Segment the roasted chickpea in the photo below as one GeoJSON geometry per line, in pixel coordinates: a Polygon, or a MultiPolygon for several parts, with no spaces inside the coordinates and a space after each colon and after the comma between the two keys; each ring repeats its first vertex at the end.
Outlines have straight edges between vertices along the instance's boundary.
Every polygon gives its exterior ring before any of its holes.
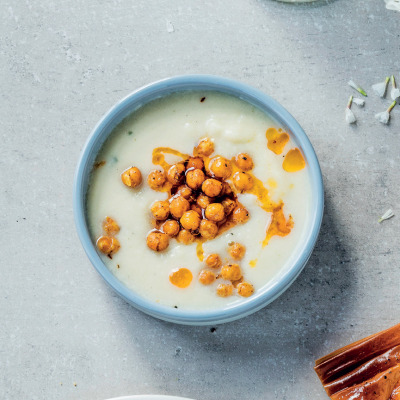
{"type": "Polygon", "coordinates": [[[179,233],[180,227],[179,223],[175,220],[167,220],[162,226],[162,228],[163,232],[167,234],[168,236],[173,237],[177,235],[179,233]]]}
{"type": "Polygon", "coordinates": [[[254,184],[253,179],[248,173],[241,171],[243,172],[236,172],[233,176],[232,180],[234,185],[236,189],[242,192],[249,190],[253,187],[254,184]]]}
{"type": "Polygon", "coordinates": [[[200,217],[198,213],[195,211],[191,210],[186,212],[185,212],[181,218],[180,217],[180,222],[184,229],[191,230],[195,230],[199,228],[200,222],[200,217]]]}
{"type": "Polygon", "coordinates": [[[216,276],[215,273],[209,270],[202,270],[199,275],[199,282],[203,284],[204,285],[209,285],[215,281],[216,280],[216,276]]]}
{"type": "Polygon", "coordinates": [[[222,190],[222,183],[215,179],[211,178],[205,180],[202,185],[202,190],[207,196],[211,197],[215,197],[219,196],[222,190]]]}
{"type": "Polygon", "coordinates": [[[235,260],[240,260],[244,257],[246,250],[245,246],[235,242],[230,245],[228,250],[231,257],[235,260]]]}
{"type": "Polygon", "coordinates": [[[119,240],[112,236],[100,236],[97,240],[96,244],[98,248],[101,252],[110,256],[118,251],[120,247],[120,245],[119,240]]]}
{"type": "Polygon", "coordinates": [[[221,202],[222,206],[223,204],[225,215],[228,216],[233,211],[236,206],[236,202],[234,200],[228,199],[226,199],[221,202]]]}
{"type": "Polygon", "coordinates": [[[172,215],[176,218],[181,218],[185,212],[189,210],[190,208],[190,204],[188,200],[181,196],[178,196],[171,201],[170,206],[170,211],[172,215]]]}
{"type": "Polygon", "coordinates": [[[242,273],[240,268],[238,264],[226,264],[228,265],[224,265],[221,269],[221,274],[222,278],[228,280],[232,281],[236,281],[240,279],[242,277],[242,273]]]}
{"type": "Polygon", "coordinates": [[[223,157],[215,157],[211,162],[211,164],[210,169],[214,176],[218,177],[219,178],[226,179],[230,177],[232,173],[232,169],[231,162],[223,157]]]}
{"type": "Polygon", "coordinates": [[[169,238],[167,234],[159,231],[150,231],[147,237],[147,246],[151,249],[158,252],[165,250],[169,245],[169,238]]]}
{"type": "Polygon", "coordinates": [[[129,187],[134,188],[140,185],[142,181],[142,176],[140,170],[136,167],[131,167],[124,171],[121,175],[121,179],[124,184],[129,187]]]}
{"type": "Polygon", "coordinates": [[[225,217],[224,206],[220,203],[213,203],[209,205],[208,205],[205,211],[205,217],[211,221],[218,222],[222,221],[225,217]]]}
{"type": "Polygon", "coordinates": [[[148,184],[152,190],[158,190],[163,186],[166,181],[165,173],[159,170],[155,170],[151,172],[150,173],[147,179],[148,184]]]}
{"type": "Polygon", "coordinates": [[[115,220],[110,217],[107,216],[104,220],[103,223],[103,228],[104,232],[110,235],[112,235],[118,233],[120,229],[118,225],[115,220]]]}
{"type": "Polygon", "coordinates": [[[248,297],[252,295],[254,292],[254,286],[247,282],[242,282],[237,285],[237,292],[240,296],[244,297],[248,297]]]}
{"type": "Polygon", "coordinates": [[[217,254],[210,254],[206,259],[205,261],[208,266],[212,268],[218,268],[222,265],[222,261],[219,255],[217,254]]]}
{"type": "Polygon", "coordinates": [[[217,286],[217,295],[221,297],[228,297],[232,295],[233,290],[233,286],[230,284],[222,284],[222,283],[217,286]]]}
{"type": "Polygon", "coordinates": [[[212,140],[210,138],[206,137],[206,138],[201,139],[196,148],[196,152],[200,155],[208,156],[212,154],[214,151],[214,144],[212,140]]]}
{"type": "Polygon", "coordinates": [[[179,163],[172,165],[169,169],[167,173],[167,178],[169,182],[173,185],[178,185],[183,181],[185,173],[185,167],[182,163],[179,163]]]}
{"type": "Polygon", "coordinates": [[[167,201],[157,201],[152,205],[151,210],[151,212],[156,220],[165,220],[168,218],[169,214],[169,202],[167,201]]]}
{"type": "Polygon", "coordinates": [[[197,197],[196,203],[203,209],[205,209],[210,203],[210,198],[208,196],[201,194],[197,197]]]}
{"type": "Polygon", "coordinates": [[[222,185],[222,190],[221,195],[229,196],[230,195],[234,192],[233,191],[229,183],[227,182],[223,182],[222,185]]]}
{"type": "Polygon", "coordinates": [[[201,207],[196,204],[192,204],[191,206],[191,210],[195,211],[199,216],[201,218],[203,217],[203,213],[201,207]]]}
{"type": "Polygon", "coordinates": [[[188,171],[186,175],[186,184],[192,189],[196,190],[201,187],[205,179],[205,175],[203,171],[200,169],[194,169],[189,171],[188,171]]]}
{"type": "Polygon", "coordinates": [[[238,167],[244,171],[248,171],[253,169],[254,166],[252,158],[246,153],[238,153],[235,158],[235,162],[238,167]]]}
{"type": "Polygon", "coordinates": [[[192,191],[189,187],[185,185],[180,185],[178,189],[178,194],[185,198],[185,199],[189,199],[190,198],[192,194],[192,191]]]}
{"type": "Polygon", "coordinates": [[[205,219],[202,219],[200,223],[199,233],[203,238],[208,240],[212,239],[217,235],[218,231],[218,227],[216,223],[205,219]]]}
{"type": "Polygon", "coordinates": [[[204,163],[202,159],[197,157],[191,157],[188,161],[186,168],[187,170],[190,169],[198,169],[202,170],[204,167],[204,163]]]}
{"type": "Polygon", "coordinates": [[[181,229],[177,237],[177,239],[179,242],[187,245],[193,243],[195,239],[195,237],[189,230],[183,229],[181,229]]]}
{"type": "Polygon", "coordinates": [[[235,208],[232,213],[232,220],[236,223],[245,223],[249,218],[249,213],[246,208],[241,205],[240,205],[236,207],[235,208]]]}

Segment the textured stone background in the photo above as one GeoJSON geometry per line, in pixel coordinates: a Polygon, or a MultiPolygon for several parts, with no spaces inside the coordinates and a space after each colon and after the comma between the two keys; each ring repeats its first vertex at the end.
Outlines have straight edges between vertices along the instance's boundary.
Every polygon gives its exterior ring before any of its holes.
{"type": "Polygon", "coordinates": [[[373,113],[384,110],[388,103],[371,94],[364,109],[353,108],[360,121],[355,127],[344,124],[344,108],[351,90],[345,83],[352,78],[366,88],[394,72],[400,82],[399,13],[385,10],[383,0],[338,0],[300,7],[268,0],[179,1],[77,0],[55,2],[42,0],[0,1],[0,18],[0,109],[1,245],[0,312],[0,399],[101,399],[129,394],[155,393],[188,396],[199,400],[228,399],[323,399],[327,398],[312,369],[314,359],[338,347],[399,322],[399,215],[380,225],[376,219],[390,206],[400,215],[400,107],[394,109],[390,126],[382,126],[374,120],[373,113]],[[188,73],[209,73],[230,77],[260,88],[283,104],[298,120],[308,134],[319,156],[326,186],[326,210],[320,238],[310,262],[293,286],[273,304],[248,318],[218,327],[213,333],[209,327],[184,327],[161,322],[138,312],[112,293],[92,268],[76,236],[72,213],[72,180],[79,153],[94,124],[116,101],[142,85],[167,76],[188,73]]]}

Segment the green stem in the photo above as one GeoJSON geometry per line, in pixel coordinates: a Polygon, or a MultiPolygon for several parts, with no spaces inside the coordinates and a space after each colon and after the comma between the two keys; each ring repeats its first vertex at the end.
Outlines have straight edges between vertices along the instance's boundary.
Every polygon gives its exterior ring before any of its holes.
{"type": "Polygon", "coordinates": [[[393,102],[387,110],[388,113],[390,113],[397,103],[398,102],[394,101],[393,102]]]}
{"type": "Polygon", "coordinates": [[[397,88],[397,87],[394,75],[392,75],[391,78],[392,82],[392,86],[393,88],[397,88]]]}
{"type": "Polygon", "coordinates": [[[350,109],[352,104],[353,98],[353,96],[351,95],[348,102],[347,107],[348,108],[350,109]]]}

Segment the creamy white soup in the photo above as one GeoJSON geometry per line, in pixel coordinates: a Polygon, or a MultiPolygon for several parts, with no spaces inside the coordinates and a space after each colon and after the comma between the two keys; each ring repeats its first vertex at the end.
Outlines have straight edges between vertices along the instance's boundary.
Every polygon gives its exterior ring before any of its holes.
{"type": "Polygon", "coordinates": [[[307,231],[311,204],[311,190],[308,166],[294,139],[265,114],[255,107],[234,97],[214,92],[184,92],[153,101],[136,111],[117,126],[99,153],[92,175],[87,198],[87,212],[90,231],[104,262],[113,274],[130,289],[147,299],[168,306],[183,309],[217,309],[240,302],[256,293],[293,262],[297,248],[307,231]],[[156,170],[165,182],[154,188],[154,175],[150,174],[156,170]],[[212,154],[203,153],[203,143],[211,146],[212,154]],[[219,256],[220,262],[212,265],[210,255],[219,256]],[[210,193],[204,183],[210,179],[210,193]],[[211,191],[218,187],[223,189],[216,194],[211,191]],[[190,185],[188,194],[182,190],[190,185]]]}

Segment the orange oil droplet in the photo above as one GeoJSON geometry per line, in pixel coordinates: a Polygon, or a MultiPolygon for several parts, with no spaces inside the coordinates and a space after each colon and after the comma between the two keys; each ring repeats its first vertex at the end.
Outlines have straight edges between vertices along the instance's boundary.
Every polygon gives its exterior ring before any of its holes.
{"type": "Polygon", "coordinates": [[[165,171],[167,171],[171,165],[166,162],[165,159],[165,155],[163,154],[169,154],[177,156],[183,159],[183,160],[187,160],[190,156],[188,154],[182,153],[178,151],[171,148],[165,147],[158,147],[153,150],[152,160],[153,164],[161,166],[165,171]]]}
{"type": "Polygon", "coordinates": [[[304,168],[305,168],[306,163],[302,154],[298,148],[294,148],[294,149],[289,150],[285,157],[282,165],[283,169],[287,172],[296,172],[304,168]]]}
{"type": "Polygon", "coordinates": [[[196,249],[196,253],[199,260],[200,261],[202,262],[204,259],[204,255],[203,244],[202,242],[198,242],[196,249]]]}
{"type": "Polygon", "coordinates": [[[252,268],[256,267],[258,260],[259,259],[254,259],[250,261],[249,264],[251,268],[252,268]]]}
{"type": "Polygon", "coordinates": [[[189,286],[193,278],[191,271],[186,268],[180,268],[171,272],[169,276],[169,279],[172,284],[180,288],[185,288],[189,286]]]}
{"type": "Polygon", "coordinates": [[[273,210],[271,222],[268,228],[267,232],[266,237],[263,242],[263,248],[267,245],[270,239],[275,235],[283,237],[288,235],[293,227],[294,223],[291,215],[287,220],[283,212],[283,203],[282,203],[273,210]]]}
{"type": "Polygon", "coordinates": [[[285,132],[280,132],[275,128],[269,128],[266,132],[266,137],[268,141],[267,145],[268,149],[269,149],[278,155],[281,154],[285,146],[289,140],[289,135],[285,132]]]}
{"type": "Polygon", "coordinates": [[[269,187],[272,189],[273,189],[277,188],[278,184],[277,183],[273,178],[269,178],[267,182],[269,187]]]}

